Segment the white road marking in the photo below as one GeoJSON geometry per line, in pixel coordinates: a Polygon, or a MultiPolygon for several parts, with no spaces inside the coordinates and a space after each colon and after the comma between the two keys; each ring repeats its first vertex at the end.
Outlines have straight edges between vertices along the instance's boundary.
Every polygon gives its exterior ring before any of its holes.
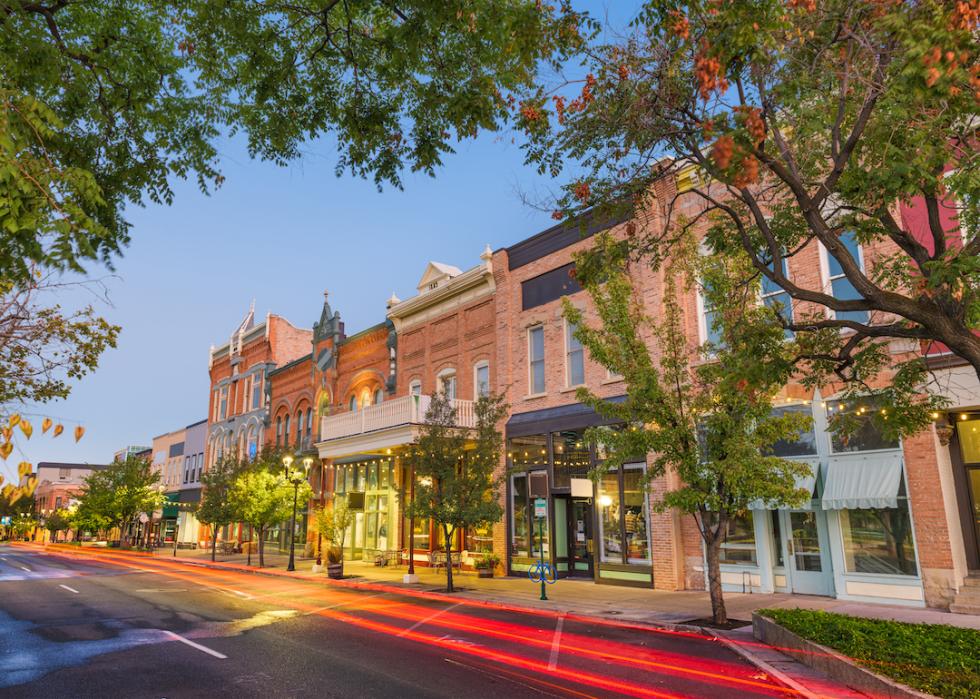
{"type": "Polygon", "coordinates": [[[559,616],[557,620],[550,653],[549,660],[548,669],[553,670],[556,668],[560,646],[560,643],[564,616],[559,616]]]}
{"type": "Polygon", "coordinates": [[[403,636],[413,631],[424,624],[459,606],[462,602],[456,603],[446,608],[436,612],[421,620],[420,620],[410,627],[396,635],[399,636],[403,636]]]}
{"type": "Polygon", "coordinates": [[[30,568],[23,566],[18,566],[23,570],[29,572],[33,572],[30,568]]]}
{"type": "Polygon", "coordinates": [[[164,630],[164,633],[176,640],[196,649],[220,659],[227,659],[227,656],[206,646],[199,644],[169,630],[164,630]]]}
{"type": "Polygon", "coordinates": [[[63,584],[60,584],[59,587],[76,594],[80,594],[79,591],[73,588],[63,584]]]}

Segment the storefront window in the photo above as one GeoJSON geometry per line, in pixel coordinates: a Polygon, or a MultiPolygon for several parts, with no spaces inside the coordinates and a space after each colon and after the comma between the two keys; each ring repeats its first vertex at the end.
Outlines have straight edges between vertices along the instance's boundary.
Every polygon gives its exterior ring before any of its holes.
{"type": "Polygon", "coordinates": [[[721,547],[721,563],[731,565],[749,565],[753,566],[757,564],[753,517],[750,511],[743,516],[734,518],[729,520],[726,540],[721,547]]]}
{"type": "Polygon", "coordinates": [[[533,435],[525,437],[513,438],[508,441],[508,455],[514,469],[519,469],[546,466],[548,462],[547,449],[547,435],[533,435]]]}
{"type": "Polygon", "coordinates": [[[345,483],[345,477],[346,469],[340,465],[335,468],[335,478],[334,476],[335,487],[334,492],[337,494],[342,494],[346,492],[345,483]]]}
{"type": "Polygon", "coordinates": [[[917,568],[912,540],[911,522],[906,499],[900,499],[898,508],[882,508],[839,511],[846,566],[848,572],[893,575],[917,575],[917,568]]]}
{"type": "Polygon", "coordinates": [[[960,419],[955,422],[962,458],[964,462],[970,464],[980,462],[980,419],[974,419],[964,420],[960,419]]]}
{"type": "Polygon", "coordinates": [[[552,436],[554,471],[554,488],[570,488],[570,477],[587,477],[591,464],[591,458],[589,446],[584,439],[581,431],[554,432],[552,436]]]}
{"type": "Polygon", "coordinates": [[[618,471],[604,473],[600,486],[598,500],[599,510],[600,560],[604,562],[622,563],[623,553],[620,523],[621,512],[618,471]]]}
{"type": "Polygon", "coordinates": [[[416,549],[429,549],[430,545],[430,521],[427,519],[416,518],[414,525],[414,541],[416,549]]]}
{"type": "Polygon", "coordinates": [[[466,541],[466,550],[471,554],[479,554],[492,552],[493,546],[492,526],[488,525],[483,527],[471,528],[467,530],[466,541]]]}
{"type": "Polygon", "coordinates": [[[627,562],[631,564],[651,564],[649,541],[647,526],[647,499],[642,483],[643,475],[642,468],[627,468],[623,472],[623,513],[627,547],[627,562]]]}
{"type": "Polygon", "coordinates": [[[527,476],[522,474],[512,476],[511,503],[511,555],[516,556],[528,556],[528,521],[527,476]]]}
{"type": "Polygon", "coordinates": [[[847,403],[840,401],[829,402],[827,408],[831,429],[831,446],[833,452],[844,453],[899,448],[898,438],[886,438],[875,424],[872,415],[878,408],[870,400],[847,403]],[[849,422],[854,420],[856,427],[845,434],[833,429],[834,421],[846,416],[849,422]]]}
{"type": "MultiPolygon", "coordinates": [[[[773,455],[781,457],[787,457],[813,455],[817,454],[816,437],[811,420],[811,425],[809,429],[800,433],[795,440],[780,440],[774,443],[771,450],[773,455]]],[[[774,418],[793,413],[799,413],[812,417],[812,410],[810,405],[789,405],[774,408],[772,412],[774,418]]]]}

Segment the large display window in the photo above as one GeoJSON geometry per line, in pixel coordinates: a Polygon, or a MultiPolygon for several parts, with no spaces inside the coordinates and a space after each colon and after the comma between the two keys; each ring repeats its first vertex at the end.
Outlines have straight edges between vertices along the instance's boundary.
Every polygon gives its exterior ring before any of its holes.
{"type": "Polygon", "coordinates": [[[598,501],[600,561],[607,563],[642,565],[651,565],[648,503],[643,483],[645,464],[628,464],[604,474],[600,483],[598,501]]]}

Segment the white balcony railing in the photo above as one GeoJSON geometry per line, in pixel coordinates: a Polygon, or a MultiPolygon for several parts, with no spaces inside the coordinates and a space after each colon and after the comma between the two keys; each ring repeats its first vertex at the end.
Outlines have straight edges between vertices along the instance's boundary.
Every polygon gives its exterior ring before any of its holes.
{"type": "MultiPolygon", "coordinates": [[[[424,422],[431,400],[431,396],[422,395],[397,398],[364,408],[358,411],[323,417],[321,423],[321,441],[341,438],[408,424],[420,424],[424,422]]],[[[476,422],[473,401],[456,399],[454,403],[457,411],[457,425],[463,427],[476,427],[476,422]]]]}

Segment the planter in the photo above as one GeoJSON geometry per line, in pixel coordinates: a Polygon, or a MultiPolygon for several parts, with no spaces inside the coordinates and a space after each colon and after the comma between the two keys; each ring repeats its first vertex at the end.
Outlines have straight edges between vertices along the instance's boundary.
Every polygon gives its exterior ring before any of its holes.
{"type": "Polygon", "coordinates": [[[479,578],[491,578],[494,576],[494,572],[492,568],[478,568],[477,573],[479,578]]]}
{"type": "Polygon", "coordinates": [[[343,563],[338,563],[336,564],[327,564],[327,570],[328,576],[332,579],[341,579],[343,576],[343,563]]]}

